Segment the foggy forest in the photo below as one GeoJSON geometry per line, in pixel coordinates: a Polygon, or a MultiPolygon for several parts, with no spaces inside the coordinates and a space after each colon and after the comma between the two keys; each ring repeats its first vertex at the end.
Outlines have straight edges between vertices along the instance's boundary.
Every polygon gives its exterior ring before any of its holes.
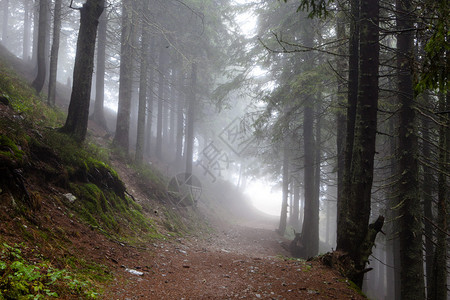
{"type": "Polygon", "coordinates": [[[22,299],[26,296],[41,297],[124,299],[242,299],[448,299],[450,168],[450,4],[445,0],[70,0],[0,0],[0,207],[0,299],[22,299]],[[91,264],[105,268],[102,281],[90,273],[91,264]],[[302,276],[310,276],[311,287],[302,276]]]}

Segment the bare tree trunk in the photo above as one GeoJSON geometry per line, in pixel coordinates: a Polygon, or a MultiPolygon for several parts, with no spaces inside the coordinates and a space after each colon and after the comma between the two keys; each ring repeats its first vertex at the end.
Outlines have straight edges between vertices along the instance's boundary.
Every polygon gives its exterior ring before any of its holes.
{"type": "MultiPolygon", "coordinates": [[[[359,41],[360,53],[360,70],[367,70],[367,72],[360,72],[358,82],[358,88],[356,122],[354,124],[348,123],[347,133],[351,126],[355,125],[350,172],[349,176],[345,176],[350,180],[344,182],[344,188],[340,205],[340,211],[338,229],[338,242],[337,249],[348,253],[355,264],[355,268],[348,276],[354,281],[357,286],[362,287],[365,267],[372,250],[376,236],[384,222],[384,218],[380,217],[374,224],[369,225],[371,205],[371,192],[373,176],[376,134],[377,128],[378,93],[379,43],[379,5],[378,0],[361,0],[360,35],[359,41]]],[[[347,146],[352,137],[347,136],[347,146]]],[[[350,118],[351,112],[346,117],[350,118]]],[[[348,167],[346,164],[346,172],[348,167]]]]}
{"type": "Polygon", "coordinates": [[[185,104],[184,95],[183,91],[185,90],[184,85],[184,77],[183,72],[180,72],[178,76],[179,86],[179,91],[177,97],[177,122],[176,145],[176,162],[177,168],[182,163],[183,150],[184,124],[185,120],[184,115],[184,110],[185,104]]]}
{"type": "MultiPolygon", "coordinates": [[[[346,67],[345,59],[343,57],[346,51],[342,45],[337,49],[340,56],[336,58],[337,78],[337,100],[336,127],[337,135],[336,139],[337,145],[337,191],[338,205],[340,200],[344,182],[345,158],[346,132],[346,112],[345,114],[347,98],[345,92],[346,84],[344,74],[346,67]]],[[[344,8],[340,7],[336,20],[337,24],[336,28],[338,41],[346,39],[345,32],[344,8]]],[[[339,216],[338,211],[336,216],[339,216]]]]}
{"type": "Polygon", "coordinates": [[[145,125],[147,97],[148,73],[148,68],[149,36],[148,25],[145,21],[145,16],[147,16],[149,11],[148,7],[149,3],[143,2],[142,24],[141,54],[140,73],[139,98],[137,133],[135,159],[137,163],[142,163],[144,154],[145,134],[145,125]]]}
{"type": "Polygon", "coordinates": [[[96,79],[95,81],[96,85],[95,94],[94,111],[91,118],[107,131],[108,129],[104,113],[104,97],[105,83],[106,61],[106,47],[108,18],[106,8],[100,17],[99,21],[98,30],[97,49],[96,72],[96,79]]]}
{"type": "Polygon", "coordinates": [[[53,106],[55,105],[57,74],[58,59],[59,53],[59,49],[61,26],[61,12],[62,0],[55,0],[54,12],[53,33],[53,38],[51,50],[50,63],[49,85],[48,90],[48,104],[53,106]]]}
{"type": "Polygon", "coordinates": [[[23,1],[24,7],[24,25],[23,46],[23,51],[22,58],[24,62],[29,62],[30,58],[30,41],[31,37],[30,30],[31,32],[30,11],[30,2],[29,0],[25,0],[23,1]]]}
{"type": "Polygon", "coordinates": [[[343,230],[339,230],[345,226],[345,216],[343,216],[348,210],[348,204],[347,202],[351,176],[351,169],[356,115],[358,87],[359,67],[359,43],[360,21],[360,0],[350,0],[350,21],[349,44],[349,61],[348,65],[349,69],[348,74],[347,101],[347,115],[345,144],[344,157],[345,155],[342,185],[338,193],[337,210],[337,247],[343,244],[348,234],[343,230]]]}
{"type": "Polygon", "coordinates": [[[166,64],[166,53],[167,49],[161,43],[160,47],[159,60],[158,68],[159,66],[159,71],[158,94],[158,106],[157,125],[156,132],[157,130],[156,141],[156,156],[160,159],[162,159],[163,135],[164,129],[163,131],[164,109],[165,108],[164,101],[165,76],[166,64]]]}
{"type": "Polygon", "coordinates": [[[400,205],[400,231],[401,261],[402,268],[401,273],[401,299],[425,299],[423,269],[422,236],[422,214],[418,186],[417,137],[416,120],[413,85],[412,70],[414,55],[414,35],[410,28],[414,28],[413,7],[410,0],[396,0],[396,19],[398,32],[397,39],[397,63],[398,97],[400,106],[399,115],[399,148],[398,152],[399,158],[399,189],[398,194],[400,205]]]}
{"type": "Polygon", "coordinates": [[[190,90],[191,90],[190,97],[188,105],[187,119],[186,138],[186,172],[188,175],[193,173],[192,172],[193,157],[194,131],[195,120],[194,122],[195,115],[196,99],[197,79],[197,63],[194,62],[192,65],[191,81],[190,90]]]}
{"type": "Polygon", "coordinates": [[[287,128],[286,131],[287,132],[284,137],[283,152],[283,160],[282,183],[282,201],[280,217],[280,221],[278,229],[278,233],[281,235],[285,234],[287,222],[288,199],[289,193],[288,194],[289,180],[289,166],[290,162],[289,155],[289,142],[290,138],[286,135],[289,135],[289,128],[287,128]]]}
{"type": "Polygon", "coordinates": [[[32,86],[39,94],[42,90],[45,82],[46,76],[46,70],[47,66],[46,59],[46,43],[48,28],[48,0],[39,0],[39,24],[38,31],[37,54],[37,73],[36,77],[32,83],[32,86]]]}
{"type": "Polygon", "coordinates": [[[148,55],[149,60],[148,65],[149,63],[148,85],[147,90],[148,90],[147,97],[147,108],[146,131],[145,136],[146,134],[146,152],[148,156],[151,156],[152,132],[153,124],[154,90],[154,63],[155,42],[154,38],[150,40],[149,51],[149,57],[148,55]]]}
{"type": "Polygon", "coordinates": [[[80,27],[77,44],[76,56],[74,68],[72,93],[66,121],[65,125],[60,130],[71,135],[80,142],[84,141],[87,132],[88,120],[93,68],[94,62],[95,43],[97,32],[98,20],[104,9],[104,0],[87,0],[80,9],[80,27]]]}
{"type": "MultiPolygon", "coordinates": [[[[433,196],[432,194],[435,188],[434,180],[434,175],[431,167],[427,165],[423,165],[423,172],[421,188],[423,201],[424,215],[425,253],[426,278],[427,294],[428,298],[431,299],[430,294],[431,287],[434,286],[432,273],[434,254],[434,244],[433,237],[434,233],[433,226],[433,222],[434,218],[433,213],[433,196]]],[[[422,133],[423,137],[422,148],[422,156],[426,158],[431,157],[430,132],[430,121],[428,117],[421,117],[422,125],[422,133]]],[[[429,102],[430,100],[428,96],[424,95],[425,102],[424,105],[429,107],[429,102]]]]}
{"type": "MultiPolygon", "coordinates": [[[[447,220],[448,216],[447,209],[447,203],[449,196],[448,175],[450,170],[449,166],[450,146],[450,125],[448,113],[440,115],[440,119],[441,125],[439,129],[439,163],[440,171],[438,177],[438,190],[437,217],[436,244],[433,261],[432,280],[432,285],[430,288],[430,294],[429,299],[443,300],[447,298],[447,249],[448,227],[447,220]]],[[[448,91],[446,94],[442,93],[439,96],[439,111],[446,112],[450,111],[450,95],[448,91]]],[[[447,55],[447,72],[449,65],[449,59],[447,55]]]]}
{"type": "Polygon", "coordinates": [[[114,143],[125,150],[128,154],[129,148],[129,136],[130,122],[131,106],[132,92],[134,63],[134,54],[133,43],[135,39],[135,31],[133,23],[134,18],[133,1],[135,0],[123,0],[122,15],[121,49],[120,68],[119,97],[118,110],[116,128],[116,133],[114,139],[114,143]]]}

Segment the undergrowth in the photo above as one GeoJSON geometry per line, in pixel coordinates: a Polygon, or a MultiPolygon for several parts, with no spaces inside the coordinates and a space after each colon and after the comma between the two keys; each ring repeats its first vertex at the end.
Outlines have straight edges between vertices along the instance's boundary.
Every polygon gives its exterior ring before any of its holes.
{"type": "Polygon", "coordinates": [[[0,299],[44,299],[54,297],[59,297],[62,292],[69,291],[74,296],[80,296],[85,298],[96,299],[98,294],[93,283],[87,279],[83,279],[68,270],[54,268],[49,261],[33,262],[25,260],[22,255],[22,250],[26,247],[23,245],[18,245],[12,246],[5,243],[0,245],[0,299]]]}

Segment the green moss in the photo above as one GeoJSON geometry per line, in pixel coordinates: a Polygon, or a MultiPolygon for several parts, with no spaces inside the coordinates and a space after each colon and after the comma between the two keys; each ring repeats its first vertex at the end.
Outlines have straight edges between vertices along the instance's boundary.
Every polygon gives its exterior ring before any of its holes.
{"type": "Polygon", "coordinates": [[[2,134],[0,134],[0,156],[5,157],[20,164],[22,164],[24,159],[24,151],[21,150],[12,139],[2,134]]]}

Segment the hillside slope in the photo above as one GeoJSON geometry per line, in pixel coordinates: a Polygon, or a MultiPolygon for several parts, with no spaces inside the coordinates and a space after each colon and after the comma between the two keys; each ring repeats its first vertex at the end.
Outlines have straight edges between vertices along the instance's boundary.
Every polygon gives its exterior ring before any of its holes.
{"type": "Polygon", "coordinates": [[[92,142],[95,134],[83,145],[78,145],[57,130],[64,118],[63,113],[45,106],[23,79],[13,71],[8,61],[2,58],[0,65],[0,299],[16,299],[28,296],[36,298],[56,297],[63,299],[83,298],[128,299],[143,297],[148,299],[199,298],[296,298],[303,297],[349,299],[362,299],[340,275],[316,262],[287,259],[288,254],[281,246],[284,241],[272,230],[248,228],[223,222],[213,211],[226,211],[215,203],[203,198],[201,209],[175,206],[165,190],[165,179],[158,171],[133,165],[107,142],[96,136],[97,143],[92,142]],[[211,220],[207,223],[205,215],[209,215],[211,220]]]}

